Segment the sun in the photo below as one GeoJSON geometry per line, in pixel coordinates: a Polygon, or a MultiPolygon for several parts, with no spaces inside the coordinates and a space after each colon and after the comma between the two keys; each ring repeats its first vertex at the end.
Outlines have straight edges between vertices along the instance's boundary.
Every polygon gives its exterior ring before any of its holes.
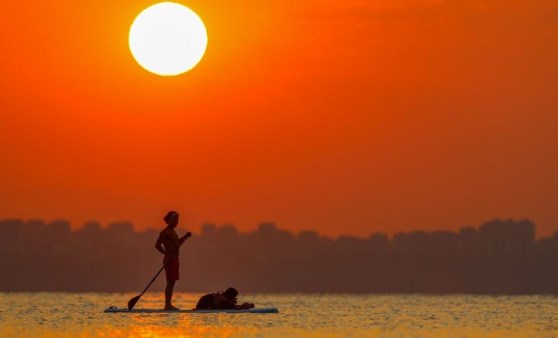
{"type": "Polygon", "coordinates": [[[171,2],[162,2],[150,6],[143,10],[135,19],[131,26],[129,36],[129,48],[134,58],[143,68],[155,74],[163,76],[172,76],[184,73],[195,67],[203,57],[207,46],[207,33],[204,23],[196,13],[184,5],[171,2]]]}

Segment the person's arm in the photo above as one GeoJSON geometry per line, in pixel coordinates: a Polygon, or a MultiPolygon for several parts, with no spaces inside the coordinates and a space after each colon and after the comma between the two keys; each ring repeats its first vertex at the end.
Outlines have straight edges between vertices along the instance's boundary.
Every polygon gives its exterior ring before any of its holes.
{"type": "Polygon", "coordinates": [[[155,248],[164,255],[166,255],[166,253],[165,249],[163,245],[164,233],[160,233],[160,234],[155,244],[155,248]]]}
{"type": "Polygon", "coordinates": [[[244,303],[240,305],[236,305],[236,309],[249,309],[254,308],[254,304],[252,303],[244,303]]]}

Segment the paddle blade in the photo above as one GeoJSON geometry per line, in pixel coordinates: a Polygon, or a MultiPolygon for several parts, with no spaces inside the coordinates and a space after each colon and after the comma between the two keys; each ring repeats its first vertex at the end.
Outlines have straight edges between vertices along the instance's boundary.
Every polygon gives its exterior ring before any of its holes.
{"type": "Polygon", "coordinates": [[[129,300],[128,305],[128,310],[131,311],[134,307],[138,301],[140,299],[141,295],[134,297],[133,298],[129,300]]]}

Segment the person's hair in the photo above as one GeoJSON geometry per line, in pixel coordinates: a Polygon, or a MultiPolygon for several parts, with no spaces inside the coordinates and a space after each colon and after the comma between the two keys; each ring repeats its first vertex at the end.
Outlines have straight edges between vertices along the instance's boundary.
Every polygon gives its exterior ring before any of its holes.
{"type": "Polygon", "coordinates": [[[226,291],[225,289],[224,295],[228,298],[234,298],[238,295],[238,291],[234,288],[233,287],[229,287],[226,291]]]}
{"type": "Polygon", "coordinates": [[[176,216],[179,214],[175,211],[170,211],[163,217],[163,221],[164,220],[166,224],[170,224],[169,223],[172,217],[176,216]]]}

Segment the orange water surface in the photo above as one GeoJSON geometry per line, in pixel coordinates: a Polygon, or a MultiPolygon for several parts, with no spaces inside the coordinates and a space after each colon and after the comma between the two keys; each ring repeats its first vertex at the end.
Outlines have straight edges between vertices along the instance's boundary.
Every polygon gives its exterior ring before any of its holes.
{"type": "MultiPolygon", "coordinates": [[[[123,306],[135,294],[79,293],[2,293],[0,297],[0,337],[288,337],[529,337],[558,337],[558,298],[551,296],[474,296],[462,295],[440,296],[412,295],[291,294],[253,294],[243,295],[242,299],[255,302],[258,307],[279,307],[280,314],[196,314],[180,313],[138,314],[105,314],[102,310],[111,305],[123,306]]],[[[160,308],[162,304],[162,295],[158,293],[148,293],[137,303],[137,308],[160,308]]],[[[192,307],[200,294],[177,293],[175,303],[185,309],[192,307]]]]}

